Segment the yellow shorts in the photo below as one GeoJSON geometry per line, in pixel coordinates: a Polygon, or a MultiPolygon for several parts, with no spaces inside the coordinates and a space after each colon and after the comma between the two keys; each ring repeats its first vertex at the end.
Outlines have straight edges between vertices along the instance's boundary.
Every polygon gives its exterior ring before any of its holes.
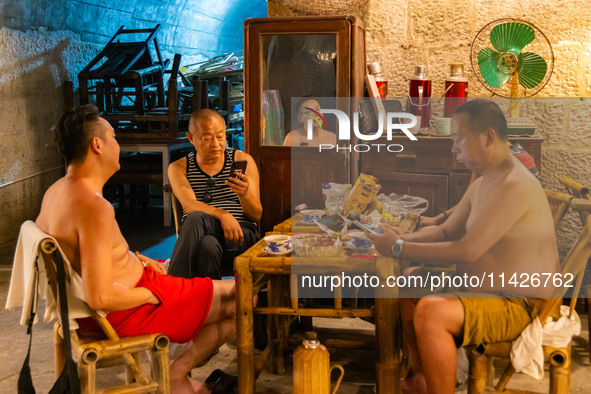
{"type": "Polygon", "coordinates": [[[460,346],[475,345],[515,340],[523,330],[540,312],[544,304],[545,300],[534,298],[521,298],[503,297],[502,295],[486,293],[453,292],[463,304],[465,317],[464,322],[464,332],[461,344],[456,343],[460,346]]]}

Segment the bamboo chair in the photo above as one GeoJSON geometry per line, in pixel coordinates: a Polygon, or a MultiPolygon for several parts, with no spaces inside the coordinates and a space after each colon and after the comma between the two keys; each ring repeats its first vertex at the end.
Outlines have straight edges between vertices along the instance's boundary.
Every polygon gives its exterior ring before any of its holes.
{"type": "MultiPolygon", "coordinates": [[[[85,333],[80,329],[71,331],[72,347],[78,356],[78,370],[80,378],[81,394],[94,394],[96,390],[96,369],[125,365],[127,374],[127,383],[106,390],[113,394],[154,392],[161,394],[170,394],[169,357],[169,338],[162,334],[151,334],[122,338],[118,336],[106,318],[88,308],[90,315],[98,324],[103,332],[98,335],[85,333]],[[151,351],[152,361],[152,378],[145,376],[140,367],[141,354],[147,350],[151,351]]],[[[68,265],[63,259],[53,238],[49,237],[40,242],[39,251],[43,258],[46,273],[54,298],[58,301],[57,277],[56,264],[61,264],[65,267],[67,287],[71,283],[68,265]]],[[[54,346],[56,379],[60,374],[65,362],[65,357],[61,325],[58,319],[54,326],[54,346]]]]}
{"type": "MultiPolygon", "coordinates": [[[[590,189],[568,177],[564,176],[559,179],[559,181],[567,190],[570,194],[577,198],[591,200],[591,194],[590,189]]],[[[588,327],[591,327],[591,265],[588,261],[586,272],[585,270],[586,275],[585,296],[585,301],[588,323],[588,327]]],[[[581,223],[584,224],[587,216],[590,215],[586,212],[582,212],[580,215],[581,223]]],[[[589,345],[589,354],[591,358],[591,330],[590,330],[588,339],[589,345]]]]}
{"type": "MultiPolygon", "coordinates": [[[[509,358],[512,342],[508,341],[498,343],[484,344],[471,348],[469,353],[470,361],[470,370],[468,384],[468,393],[472,394],[484,392],[487,380],[488,357],[498,357],[509,358]]],[[[572,273],[575,277],[573,292],[570,304],[570,314],[574,311],[578,293],[582,284],[583,274],[586,263],[591,255],[591,215],[587,215],[585,224],[576,241],[571,248],[561,267],[561,274],[572,273]]],[[[551,348],[543,345],[545,361],[550,364],[550,380],[549,393],[568,393],[570,389],[570,374],[571,354],[569,345],[564,348],[551,348]]],[[[553,310],[561,305],[565,290],[559,289],[555,295],[547,300],[538,317],[543,325],[553,310]]],[[[506,386],[509,380],[515,371],[510,362],[495,387],[495,392],[510,391],[506,386]]],[[[576,198],[571,201],[570,208],[580,213],[591,213],[591,201],[576,198]]]]}
{"type": "Polygon", "coordinates": [[[179,234],[182,222],[183,210],[182,206],[179,201],[176,197],[172,188],[170,184],[163,185],[163,191],[171,193],[171,199],[174,221],[175,227],[175,231],[177,238],[179,234]]]}

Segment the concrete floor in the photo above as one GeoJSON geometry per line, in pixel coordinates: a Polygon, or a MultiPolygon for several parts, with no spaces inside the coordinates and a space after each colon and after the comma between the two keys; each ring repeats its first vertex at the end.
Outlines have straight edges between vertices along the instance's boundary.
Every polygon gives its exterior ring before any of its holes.
{"type": "MultiPolygon", "coordinates": [[[[0,393],[15,393],[18,374],[26,354],[28,339],[25,327],[19,326],[20,310],[11,311],[0,309],[0,329],[4,345],[0,347],[0,393]]],[[[345,369],[345,377],[338,392],[342,394],[374,393],[375,377],[374,365],[375,361],[374,352],[366,350],[333,350],[331,354],[331,362],[340,363],[345,369]]],[[[131,249],[145,249],[158,240],[174,234],[174,230],[170,228],[163,228],[161,211],[149,209],[136,216],[118,214],[124,236],[128,239],[131,249]],[[147,232],[148,237],[141,236],[147,232]]],[[[38,323],[33,330],[33,342],[31,360],[33,379],[38,393],[47,393],[54,382],[52,324],[38,323]]],[[[586,316],[580,316],[584,326],[580,336],[574,338],[572,348],[571,393],[591,393],[591,367],[588,351],[588,331],[586,316]]],[[[358,319],[326,319],[314,318],[314,325],[321,337],[328,334],[359,338],[373,338],[374,325],[358,319]]],[[[231,374],[237,374],[235,338],[223,346],[218,354],[205,365],[192,371],[192,376],[203,381],[214,369],[219,368],[231,374]]],[[[266,393],[288,393],[292,392],[291,365],[290,359],[286,375],[276,376],[263,371],[257,382],[257,392],[266,393]]],[[[0,250],[0,305],[4,306],[8,289],[14,245],[4,245],[0,250]]],[[[547,392],[548,384],[548,373],[541,381],[519,374],[513,378],[510,385],[511,388],[533,390],[539,392],[547,392]]],[[[122,370],[112,370],[106,375],[99,376],[99,384],[104,384],[114,379],[122,379],[124,375],[122,370]]],[[[504,367],[504,362],[495,362],[497,377],[504,367]]],[[[456,393],[466,393],[466,386],[457,389],[456,393]]],[[[41,306],[40,315],[44,314],[41,306]]]]}

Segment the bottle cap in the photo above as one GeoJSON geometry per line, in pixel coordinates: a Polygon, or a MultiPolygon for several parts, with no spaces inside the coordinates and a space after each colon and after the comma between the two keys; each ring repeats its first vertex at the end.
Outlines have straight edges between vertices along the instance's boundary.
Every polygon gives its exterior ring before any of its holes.
{"type": "Polygon", "coordinates": [[[415,74],[413,78],[414,79],[422,80],[426,80],[428,79],[427,72],[427,66],[423,65],[420,65],[415,67],[415,74]]]}
{"type": "Polygon", "coordinates": [[[468,80],[466,76],[464,74],[464,64],[451,64],[450,67],[450,74],[448,78],[447,79],[448,81],[459,82],[467,82],[468,80]]]}
{"type": "Polygon", "coordinates": [[[381,67],[379,62],[375,62],[368,64],[368,66],[367,66],[369,74],[370,74],[374,75],[382,72],[381,67]]]}
{"type": "Polygon", "coordinates": [[[317,333],[313,331],[309,331],[305,333],[305,339],[311,341],[317,341],[317,333]]]}

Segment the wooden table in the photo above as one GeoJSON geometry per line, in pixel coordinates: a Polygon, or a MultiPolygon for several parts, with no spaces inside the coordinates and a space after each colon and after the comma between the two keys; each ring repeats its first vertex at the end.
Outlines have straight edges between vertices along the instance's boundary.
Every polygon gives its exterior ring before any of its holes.
{"type": "MultiPolygon", "coordinates": [[[[400,370],[401,328],[399,324],[399,310],[398,289],[385,286],[375,288],[375,309],[357,308],[344,308],[339,297],[335,294],[335,308],[299,308],[297,294],[290,293],[290,288],[294,288],[296,276],[291,274],[291,256],[278,257],[265,254],[263,250],[265,243],[262,239],[236,259],[234,265],[237,296],[237,342],[239,381],[239,390],[241,394],[255,392],[255,369],[253,327],[253,313],[275,316],[271,331],[275,330],[279,336],[273,343],[273,353],[280,367],[274,372],[282,373],[284,345],[287,340],[285,326],[290,316],[355,317],[374,316],[376,332],[376,372],[378,393],[398,393],[400,389],[400,370]],[[268,307],[254,307],[252,302],[254,291],[253,278],[257,277],[257,284],[261,281],[261,275],[268,275],[268,307]]],[[[400,274],[400,264],[395,258],[381,256],[373,257],[353,257],[343,255],[339,257],[322,258],[322,266],[318,266],[318,272],[326,273],[326,266],[340,266],[345,263],[352,271],[371,274],[383,278],[400,274]]],[[[291,230],[290,219],[275,228],[282,231],[291,230]]],[[[318,259],[310,260],[311,266],[318,265],[318,259]]]]}

